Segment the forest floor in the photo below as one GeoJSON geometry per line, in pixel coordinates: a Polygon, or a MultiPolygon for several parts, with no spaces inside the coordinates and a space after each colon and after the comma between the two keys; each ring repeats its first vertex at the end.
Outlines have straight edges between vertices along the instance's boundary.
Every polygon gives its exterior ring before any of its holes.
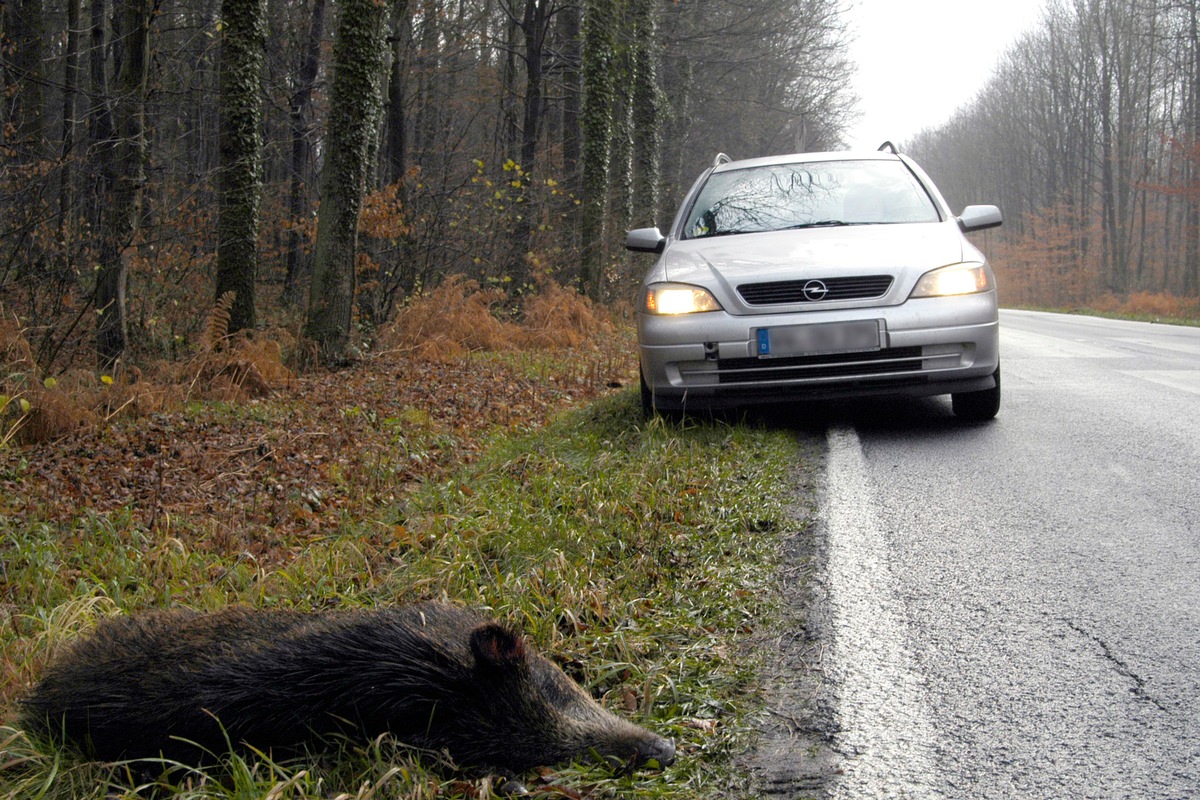
{"type": "Polygon", "coordinates": [[[271,542],[322,535],[346,519],[356,519],[399,500],[405,488],[472,461],[485,438],[500,429],[521,430],[538,427],[563,410],[629,384],[630,354],[610,351],[624,343],[609,341],[600,346],[555,353],[566,368],[522,354],[490,354],[443,361],[389,352],[342,370],[291,377],[265,397],[188,404],[139,417],[82,425],[62,437],[0,449],[0,513],[16,524],[28,517],[62,523],[87,514],[104,515],[126,508],[143,528],[153,529],[216,516],[212,534],[260,559],[271,560],[271,542]],[[265,541],[254,535],[239,544],[228,539],[268,525],[277,535],[265,541]]]}
{"type": "Polygon", "coordinates": [[[284,366],[287,338],[229,343],[223,350],[207,347],[187,362],[128,372],[115,378],[73,371],[56,379],[39,376],[19,332],[0,326],[0,514],[16,525],[27,519],[54,523],[126,509],[147,530],[217,518],[207,533],[258,558],[271,559],[271,543],[321,535],[346,520],[359,519],[398,500],[397,493],[475,458],[483,440],[497,431],[535,429],[566,408],[585,403],[637,380],[632,332],[571,293],[555,289],[548,298],[558,307],[541,315],[539,328],[497,321],[490,307],[496,298],[452,280],[444,289],[409,308],[361,362],[339,370],[307,369],[298,372],[284,366]],[[276,534],[264,540],[255,533],[265,525],[276,534]],[[553,341],[542,333],[555,327],[553,341]]]}

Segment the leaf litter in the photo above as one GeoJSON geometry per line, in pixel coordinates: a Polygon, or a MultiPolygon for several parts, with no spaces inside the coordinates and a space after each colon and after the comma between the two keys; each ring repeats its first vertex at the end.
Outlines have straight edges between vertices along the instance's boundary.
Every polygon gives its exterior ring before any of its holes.
{"type": "Polygon", "coordinates": [[[452,280],[402,309],[397,321],[380,335],[375,353],[336,372],[316,369],[298,375],[281,364],[290,342],[265,347],[261,339],[217,349],[206,343],[191,363],[160,366],[153,378],[135,370],[118,377],[73,374],[64,379],[42,380],[11,321],[0,335],[7,363],[0,366],[0,389],[5,398],[28,397],[29,411],[12,401],[0,417],[0,512],[14,529],[38,522],[67,527],[84,517],[124,512],[146,530],[202,528],[209,524],[234,532],[232,544],[270,561],[273,543],[320,534],[398,503],[409,488],[474,460],[486,438],[498,431],[536,428],[563,411],[635,381],[632,337],[612,317],[569,290],[550,287],[569,314],[547,322],[544,296],[539,295],[529,327],[497,317],[494,307],[500,298],[469,281],[452,280]],[[559,337],[546,336],[546,325],[566,320],[559,337]],[[274,535],[246,538],[266,527],[274,535]]]}

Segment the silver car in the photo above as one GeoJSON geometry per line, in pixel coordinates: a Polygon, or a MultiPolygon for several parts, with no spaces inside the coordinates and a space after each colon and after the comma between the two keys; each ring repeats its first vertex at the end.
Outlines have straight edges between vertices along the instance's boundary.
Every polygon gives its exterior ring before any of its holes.
{"type": "Polygon", "coordinates": [[[995,417],[1001,404],[997,298],[994,274],[983,255],[963,234],[1002,224],[998,207],[972,204],[955,217],[930,179],[915,163],[887,144],[875,153],[815,153],[734,161],[721,154],[690,189],[667,234],[648,227],[627,233],[627,249],[660,254],[642,286],[637,320],[643,403],[647,412],[720,408],[754,403],[874,395],[951,396],[954,414],[977,422],[995,417]]]}

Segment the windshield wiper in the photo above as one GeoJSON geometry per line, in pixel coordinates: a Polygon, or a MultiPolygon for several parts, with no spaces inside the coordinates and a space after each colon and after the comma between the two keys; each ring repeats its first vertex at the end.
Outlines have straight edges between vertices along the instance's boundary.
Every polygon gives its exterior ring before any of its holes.
{"type": "Polygon", "coordinates": [[[736,235],[744,233],[751,232],[735,229],[724,229],[722,230],[713,231],[690,237],[689,238],[697,239],[736,235]]]}
{"type": "Polygon", "coordinates": [[[848,222],[844,220],[826,219],[796,224],[787,227],[786,230],[790,230],[821,227],[833,227],[854,225],[859,223],[848,222]]]}
{"type": "Polygon", "coordinates": [[[791,230],[824,227],[834,227],[871,224],[864,222],[852,222],[844,220],[826,219],[796,224],[780,228],[738,229],[722,229],[690,237],[696,239],[752,233],[764,233],[782,230],[791,230]]]}

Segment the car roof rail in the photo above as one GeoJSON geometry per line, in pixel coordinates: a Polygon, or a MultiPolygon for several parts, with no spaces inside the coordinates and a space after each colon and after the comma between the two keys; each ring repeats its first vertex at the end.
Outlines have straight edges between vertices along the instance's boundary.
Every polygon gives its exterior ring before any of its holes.
{"type": "Polygon", "coordinates": [[[899,154],[899,152],[893,143],[889,140],[882,142],[882,144],[876,149],[881,152],[886,150],[893,154],[899,154]]]}
{"type": "Polygon", "coordinates": [[[733,159],[723,152],[719,152],[714,159],[712,165],[714,168],[726,163],[730,163],[733,159]]]}

